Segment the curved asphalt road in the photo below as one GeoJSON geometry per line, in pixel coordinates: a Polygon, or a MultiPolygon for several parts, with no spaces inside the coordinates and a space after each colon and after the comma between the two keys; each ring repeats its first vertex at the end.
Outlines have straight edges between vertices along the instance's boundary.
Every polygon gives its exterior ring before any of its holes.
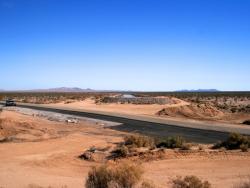
{"type": "Polygon", "coordinates": [[[58,109],[39,105],[39,106],[27,104],[18,104],[18,107],[26,108],[45,111],[55,112],[59,113],[79,116],[96,119],[120,123],[120,125],[109,127],[112,129],[128,132],[135,132],[149,135],[158,137],[175,136],[182,136],[188,141],[203,143],[214,143],[220,140],[225,140],[229,133],[227,132],[212,130],[208,130],[196,128],[178,126],[178,125],[165,124],[140,120],[133,119],[124,117],[119,117],[112,115],[101,114],[70,110],[58,109]]]}

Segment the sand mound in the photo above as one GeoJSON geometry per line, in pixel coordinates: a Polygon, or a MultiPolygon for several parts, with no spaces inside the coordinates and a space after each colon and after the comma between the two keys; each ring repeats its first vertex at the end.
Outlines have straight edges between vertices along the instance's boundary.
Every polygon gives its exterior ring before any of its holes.
{"type": "Polygon", "coordinates": [[[181,117],[186,117],[191,118],[198,119],[202,118],[203,119],[209,118],[207,119],[214,118],[218,118],[223,116],[224,114],[223,112],[208,104],[191,104],[187,105],[181,106],[168,107],[163,109],[156,114],[162,116],[181,117]]]}
{"type": "Polygon", "coordinates": [[[16,142],[35,141],[39,141],[54,138],[60,137],[60,132],[54,129],[53,125],[49,124],[50,125],[44,125],[45,121],[42,121],[35,123],[31,121],[27,120],[20,120],[20,117],[13,117],[13,118],[8,116],[11,115],[15,116],[16,114],[17,113],[9,112],[5,112],[3,116],[0,116],[0,142],[16,142]],[[9,117],[4,117],[2,117],[6,115],[9,117]]]}

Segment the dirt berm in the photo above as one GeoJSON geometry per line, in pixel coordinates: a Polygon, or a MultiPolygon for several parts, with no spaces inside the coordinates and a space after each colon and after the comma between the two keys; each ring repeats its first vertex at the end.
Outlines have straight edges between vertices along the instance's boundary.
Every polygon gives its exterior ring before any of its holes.
{"type": "Polygon", "coordinates": [[[196,119],[216,119],[220,118],[225,115],[224,114],[223,112],[208,104],[190,104],[188,105],[179,106],[169,107],[165,108],[156,113],[160,116],[181,117],[186,117],[196,119]]]}

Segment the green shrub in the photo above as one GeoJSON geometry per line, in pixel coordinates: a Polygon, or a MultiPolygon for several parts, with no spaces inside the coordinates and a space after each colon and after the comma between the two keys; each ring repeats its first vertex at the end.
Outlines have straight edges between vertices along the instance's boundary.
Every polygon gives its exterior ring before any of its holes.
{"type": "Polygon", "coordinates": [[[225,141],[216,143],[213,147],[213,149],[217,149],[223,147],[224,147],[229,150],[240,149],[245,150],[249,148],[250,146],[250,138],[248,136],[244,136],[238,133],[230,133],[229,137],[225,141]]]}
{"type": "Polygon", "coordinates": [[[168,137],[164,139],[159,140],[156,145],[157,148],[163,148],[161,147],[168,148],[182,148],[185,142],[185,141],[182,137],[178,136],[174,137],[168,137]]]}
{"type": "Polygon", "coordinates": [[[201,182],[203,181],[198,178],[199,177],[193,176],[187,176],[183,178],[179,177],[178,177],[172,181],[173,185],[172,188],[211,188],[211,184],[207,181],[201,182]]]}
{"type": "Polygon", "coordinates": [[[143,175],[143,171],[141,166],[126,162],[122,163],[108,166],[109,165],[105,165],[98,167],[93,167],[88,174],[88,177],[85,184],[86,188],[116,188],[132,188],[136,186],[141,179],[142,175],[143,175]]]}
{"type": "Polygon", "coordinates": [[[135,135],[129,135],[131,136],[127,136],[124,138],[125,144],[126,146],[131,147],[148,147],[150,148],[155,146],[155,143],[153,138],[147,136],[135,135]]]}

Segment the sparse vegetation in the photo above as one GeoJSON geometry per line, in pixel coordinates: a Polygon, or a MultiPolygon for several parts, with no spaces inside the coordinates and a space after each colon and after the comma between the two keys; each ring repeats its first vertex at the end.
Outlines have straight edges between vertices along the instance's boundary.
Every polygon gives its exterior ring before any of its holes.
{"type": "Polygon", "coordinates": [[[126,136],[124,139],[124,144],[128,147],[135,147],[137,148],[142,147],[146,147],[150,148],[155,147],[155,142],[153,138],[147,136],[137,135],[129,135],[131,136],[126,136]]]}
{"type": "Polygon", "coordinates": [[[124,138],[124,142],[120,143],[115,150],[112,151],[113,157],[126,157],[134,150],[136,150],[136,148],[140,148],[142,147],[146,148],[151,149],[155,147],[155,142],[153,138],[147,136],[139,135],[129,135],[124,138]]]}
{"type": "Polygon", "coordinates": [[[119,146],[114,150],[111,152],[117,156],[115,157],[125,157],[129,154],[129,150],[127,146],[123,145],[119,146]]]}
{"type": "MultiPolygon", "coordinates": [[[[231,111],[230,104],[231,102],[236,103],[240,101],[245,101],[250,100],[250,92],[245,91],[241,92],[144,92],[134,93],[130,92],[129,94],[131,94],[137,97],[154,97],[161,96],[176,97],[187,101],[194,102],[212,102],[218,107],[222,108],[227,108],[231,111]]],[[[83,100],[88,97],[93,97],[97,103],[103,101],[104,98],[119,93],[107,92],[89,92],[81,93],[73,92],[75,93],[67,92],[69,93],[61,92],[2,92],[0,95],[0,99],[11,98],[15,99],[16,101],[40,103],[47,102],[56,102],[71,100],[83,100]]],[[[240,107],[243,109],[237,109],[237,111],[241,111],[245,109],[249,112],[250,108],[250,105],[240,107]]]]}
{"type": "Polygon", "coordinates": [[[182,150],[190,150],[192,145],[191,143],[187,143],[183,138],[179,136],[173,137],[168,137],[161,139],[156,139],[148,136],[136,135],[129,135],[124,138],[124,142],[120,143],[117,147],[117,148],[112,151],[113,156],[111,157],[117,158],[131,156],[135,156],[140,153],[143,154],[147,154],[146,153],[151,151],[152,152],[150,153],[159,151],[160,150],[156,148],[169,148],[171,149],[178,148],[182,150]],[[143,152],[137,149],[143,148],[143,152]],[[153,150],[156,149],[158,150],[153,150]]]}
{"type": "Polygon", "coordinates": [[[181,148],[185,147],[186,142],[185,141],[182,137],[178,136],[174,137],[169,137],[162,139],[158,140],[156,144],[156,147],[159,148],[181,148]]]}
{"type": "Polygon", "coordinates": [[[140,165],[127,162],[123,162],[123,163],[112,165],[106,165],[106,164],[99,167],[93,167],[88,174],[88,177],[86,183],[86,188],[119,188],[132,188],[136,186],[139,182],[141,179],[143,174],[143,170],[141,166],[140,165]]]}
{"type": "Polygon", "coordinates": [[[188,143],[183,143],[181,148],[179,149],[184,150],[190,150],[192,146],[192,144],[188,143]]]}
{"type": "Polygon", "coordinates": [[[247,151],[247,150],[250,146],[250,137],[241,135],[242,134],[236,133],[231,133],[226,141],[216,143],[213,147],[213,149],[217,149],[223,147],[229,150],[240,149],[243,151],[247,151]]]}
{"type": "Polygon", "coordinates": [[[211,188],[211,184],[207,181],[203,181],[197,177],[195,176],[187,176],[183,178],[179,177],[177,177],[177,178],[173,180],[173,184],[172,188],[211,188]]]}
{"type": "Polygon", "coordinates": [[[102,162],[106,160],[106,153],[110,148],[110,146],[104,147],[98,147],[98,148],[94,146],[91,147],[82,154],[79,156],[77,156],[81,159],[89,161],[102,162]]]}
{"type": "Polygon", "coordinates": [[[248,144],[242,144],[241,143],[240,148],[242,152],[247,152],[248,150],[248,144]]]}
{"type": "Polygon", "coordinates": [[[141,188],[156,188],[155,184],[153,182],[149,181],[146,181],[142,182],[142,183],[140,187],[141,188]]]}
{"type": "Polygon", "coordinates": [[[56,103],[61,102],[65,102],[69,101],[71,102],[75,101],[84,100],[87,98],[92,97],[95,99],[98,99],[103,97],[106,96],[112,95],[112,93],[107,93],[89,92],[81,93],[73,92],[75,93],[67,92],[46,92],[42,93],[36,92],[10,92],[11,93],[3,92],[5,93],[0,93],[0,97],[2,100],[10,98],[13,99],[18,102],[30,103],[43,104],[56,103]]]}
{"type": "Polygon", "coordinates": [[[243,124],[248,125],[250,125],[250,120],[247,120],[243,122],[243,124]]]}
{"type": "MultiPolygon", "coordinates": [[[[157,139],[147,136],[137,135],[125,136],[123,143],[122,141],[113,152],[119,157],[129,157],[129,159],[127,160],[144,162],[150,160],[157,160],[161,157],[165,159],[169,157],[170,159],[181,156],[185,160],[189,158],[189,154],[197,153],[193,152],[177,151],[182,150],[189,150],[192,145],[188,143],[181,137],[169,137],[161,139],[157,139]],[[179,148],[174,151],[167,150],[164,148],[179,148]]],[[[99,187],[118,188],[123,187],[154,188],[155,186],[153,183],[145,181],[141,183],[142,170],[134,164],[115,164],[115,161],[122,161],[128,159],[118,159],[114,161],[111,160],[107,162],[112,164],[93,168],[90,172],[85,186],[94,188],[99,187]]],[[[227,140],[224,141],[217,144],[217,148],[224,147],[227,149],[239,149],[243,151],[248,151],[250,141],[249,137],[244,136],[236,133],[232,133],[227,140]]],[[[209,183],[205,181],[204,182],[195,176],[189,176],[173,180],[175,188],[184,187],[201,188],[212,187],[209,183]]],[[[86,153],[82,157],[91,161],[99,162],[92,157],[102,152],[106,154],[105,162],[107,161],[111,151],[114,147],[113,143],[117,142],[118,138],[107,139],[110,146],[103,148],[100,143],[101,148],[91,147],[88,152],[95,154],[93,156],[86,153]]],[[[200,152],[202,156],[213,156],[212,152],[197,145],[197,146],[191,148],[195,151],[199,150],[205,150],[204,152],[200,152]]],[[[166,174],[166,169],[172,168],[166,165],[156,174],[161,174],[163,170],[166,174]]],[[[249,184],[243,183],[236,188],[248,188],[249,184]]],[[[30,125],[24,123],[21,127],[23,132],[23,127],[29,127],[29,129],[34,128],[30,125]]],[[[238,154],[244,157],[249,154],[238,154]]],[[[162,165],[164,161],[160,161],[158,164],[162,165]]],[[[0,141],[5,142],[9,140],[3,139],[0,141]]],[[[157,171],[156,167],[152,165],[153,169],[157,171]]],[[[156,183],[161,184],[165,182],[160,181],[156,183]]],[[[50,101],[55,101],[52,97],[50,101]]],[[[214,151],[215,155],[217,155],[217,151],[214,151]]],[[[220,155],[225,155],[222,151],[220,155]]],[[[240,164],[238,163],[233,163],[233,165],[240,164]]],[[[231,152],[234,154],[239,152],[231,152]]],[[[199,100],[202,100],[201,96],[199,100]]],[[[47,129],[41,129],[46,131],[47,129]]],[[[84,163],[88,163],[85,160],[84,163]]],[[[245,165],[245,162],[241,163],[245,165]]],[[[228,166],[228,163],[224,164],[228,166]]],[[[205,171],[207,169],[201,169],[205,171]]],[[[71,129],[72,127],[67,126],[71,129]]]]}

